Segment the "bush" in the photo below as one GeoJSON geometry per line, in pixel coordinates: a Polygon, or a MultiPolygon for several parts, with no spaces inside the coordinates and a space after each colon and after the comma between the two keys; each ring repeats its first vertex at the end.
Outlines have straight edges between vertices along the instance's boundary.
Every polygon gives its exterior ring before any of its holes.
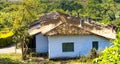
{"type": "Polygon", "coordinates": [[[5,39],[1,38],[0,41],[0,48],[3,47],[10,46],[8,45],[14,44],[12,42],[12,38],[8,37],[10,38],[3,38],[5,39]]]}
{"type": "Polygon", "coordinates": [[[103,52],[102,56],[100,56],[100,57],[93,60],[93,63],[102,64],[119,64],[120,62],[120,29],[117,35],[117,39],[114,41],[114,45],[108,48],[106,48],[103,52]]]}
{"type": "Polygon", "coordinates": [[[93,49],[91,49],[87,57],[91,59],[93,59],[99,57],[101,54],[101,52],[96,50],[94,47],[93,49]]]}

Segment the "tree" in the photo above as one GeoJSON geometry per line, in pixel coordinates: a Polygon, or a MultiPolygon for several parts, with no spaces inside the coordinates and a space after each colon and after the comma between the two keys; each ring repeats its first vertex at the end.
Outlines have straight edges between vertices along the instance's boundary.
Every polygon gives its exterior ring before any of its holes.
{"type": "Polygon", "coordinates": [[[63,0],[61,1],[60,1],[58,6],[56,7],[59,8],[60,8],[64,10],[65,11],[69,11],[70,13],[70,17],[72,15],[72,11],[74,11],[75,10],[78,17],[79,17],[79,9],[82,9],[83,8],[80,2],[71,0],[70,1],[66,0],[65,1],[63,0]]]}
{"type": "MultiPolygon", "coordinates": [[[[19,23],[20,24],[19,27],[14,29],[15,31],[14,38],[16,38],[16,42],[17,41],[21,42],[22,50],[22,58],[23,60],[26,59],[26,55],[28,48],[26,42],[28,35],[28,31],[27,33],[28,28],[28,24],[34,20],[38,17],[38,13],[40,13],[38,11],[40,6],[39,5],[39,1],[30,0],[26,0],[23,2],[21,3],[23,4],[21,9],[20,9],[18,13],[21,17],[21,19],[19,23]]],[[[17,18],[16,20],[18,20],[17,18]]]]}
{"type": "Polygon", "coordinates": [[[78,17],[79,17],[79,10],[83,9],[83,7],[80,2],[75,1],[74,3],[73,1],[73,5],[72,5],[74,9],[75,10],[78,17]]]}
{"type": "MultiPolygon", "coordinates": [[[[12,37],[15,43],[16,42],[21,42],[22,44],[22,59],[25,59],[25,55],[26,55],[27,48],[24,48],[25,46],[28,47],[24,44],[26,44],[26,40],[28,39],[26,39],[28,36],[28,31],[27,33],[28,25],[29,23],[38,18],[39,14],[38,15],[40,7],[39,3],[40,5],[39,1],[29,0],[25,0],[22,2],[18,2],[14,3],[10,2],[8,2],[13,4],[9,4],[1,9],[0,12],[0,17],[1,15],[0,20],[1,20],[0,25],[1,25],[0,28],[1,28],[0,35],[1,37],[0,38],[8,38],[9,36],[13,36],[12,37]]],[[[4,5],[6,2],[3,2],[4,5]]]]}

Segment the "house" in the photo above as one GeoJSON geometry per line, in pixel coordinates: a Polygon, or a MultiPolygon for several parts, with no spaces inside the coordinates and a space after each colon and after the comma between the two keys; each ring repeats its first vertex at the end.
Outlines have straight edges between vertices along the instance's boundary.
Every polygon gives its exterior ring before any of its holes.
{"type": "Polygon", "coordinates": [[[114,30],[110,27],[90,20],[86,20],[75,17],[71,17],[68,15],[63,13],[57,12],[50,12],[52,13],[44,14],[44,15],[40,17],[40,19],[33,23],[31,23],[30,28],[28,31],[30,35],[35,36],[35,42],[33,42],[37,45],[35,47],[36,53],[48,53],[50,59],[54,58],[71,57],[86,56],[91,49],[94,48],[97,50],[104,50],[104,49],[112,44],[110,40],[112,40],[116,38],[116,34],[114,30]]]}

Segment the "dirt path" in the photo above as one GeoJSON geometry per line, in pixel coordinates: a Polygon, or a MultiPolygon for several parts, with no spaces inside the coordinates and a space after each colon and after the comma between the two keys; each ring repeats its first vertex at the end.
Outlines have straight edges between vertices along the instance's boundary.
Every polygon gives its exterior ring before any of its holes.
{"type": "MultiPolygon", "coordinates": [[[[13,46],[2,48],[0,48],[0,54],[11,53],[15,53],[15,45],[11,45],[13,46]]],[[[16,52],[17,53],[21,53],[21,49],[17,49],[16,52]]]]}

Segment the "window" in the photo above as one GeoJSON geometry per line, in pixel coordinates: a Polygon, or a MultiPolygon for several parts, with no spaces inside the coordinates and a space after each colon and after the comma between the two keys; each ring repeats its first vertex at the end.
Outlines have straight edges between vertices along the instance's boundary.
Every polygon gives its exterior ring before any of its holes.
{"type": "Polygon", "coordinates": [[[62,43],[62,51],[65,52],[73,52],[74,50],[74,43],[72,42],[68,42],[66,43],[62,43]]]}
{"type": "Polygon", "coordinates": [[[92,44],[92,48],[96,48],[94,49],[98,50],[98,41],[93,41],[92,44]]]}

